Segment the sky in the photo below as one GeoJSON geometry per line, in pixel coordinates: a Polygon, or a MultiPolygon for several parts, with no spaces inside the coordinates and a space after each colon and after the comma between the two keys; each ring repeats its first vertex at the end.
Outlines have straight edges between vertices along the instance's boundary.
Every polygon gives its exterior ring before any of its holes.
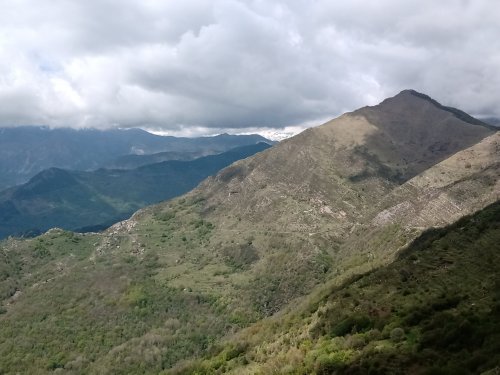
{"type": "Polygon", "coordinates": [[[457,107],[474,115],[500,117],[500,2],[496,0],[377,0],[320,0],[256,1],[222,0],[0,0],[0,126],[35,125],[110,128],[142,127],[164,134],[195,136],[222,133],[259,133],[278,137],[322,122],[365,105],[372,105],[407,88],[423,92],[444,104],[457,107]]]}

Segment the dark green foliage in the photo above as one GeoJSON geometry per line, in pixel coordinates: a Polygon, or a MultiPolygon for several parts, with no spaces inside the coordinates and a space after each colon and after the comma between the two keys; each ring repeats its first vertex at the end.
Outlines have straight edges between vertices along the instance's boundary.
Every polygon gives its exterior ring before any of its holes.
{"type": "Polygon", "coordinates": [[[334,357],[326,355],[322,355],[317,358],[314,365],[314,370],[317,375],[328,375],[333,374],[341,370],[345,369],[346,365],[334,357]]]}
{"type": "Polygon", "coordinates": [[[338,312],[334,310],[328,310],[324,312],[319,312],[319,320],[310,332],[313,337],[317,338],[321,336],[330,336],[328,337],[344,336],[351,333],[357,333],[364,332],[373,327],[373,323],[367,315],[356,313],[341,317],[337,316],[338,312]]]}
{"type": "Polygon", "coordinates": [[[359,315],[352,315],[340,321],[331,331],[332,336],[343,336],[349,333],[354,333],[363,332],[371,328],[372,324],[370,320],[367,316],[359,315]]]}
{"type": "Polygon", "coordinates": [[[246,243],[244,244],[225,247],[222,251],[224,258],[225,263],[235,271],[240,271],[248,269],[251,265],[259,259],[258,253],[252,243],[246,243]]]}
{"type": "Polygon", "coordinates": [[[401,256],[395,263],[368,276],[368,283],[384,276],[389,290],[404,282],[401,278],[387,279],[396,269],[406,267],[413,270],[407,281],[411,283],[412,292],[409,296],[399,292],[388,301],[396,312],[386,323],[399,322],[405,332],[418,332],[413,349],[401,347],[392,358],[384,353],[364,352],[349,366],[359,372],[372,371],[375,367],[379,373],[388,373],[393,366],[416,367],[423,373],[436,374],[471,374],[491,369],[500,363],[500,315],[497,302],[500,270],[500,203],[496,203],[470,218],[464,218],[448,228],[429,231],[417,239],[401,256]]]}

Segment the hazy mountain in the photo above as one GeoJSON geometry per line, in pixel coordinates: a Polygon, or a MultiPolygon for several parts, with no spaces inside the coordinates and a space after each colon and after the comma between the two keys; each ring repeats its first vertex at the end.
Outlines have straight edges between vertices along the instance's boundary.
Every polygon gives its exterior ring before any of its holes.
{"type": "Polygon", "coordinates": [[[375,106],[363,108],[304,132],[250,158],[233,163],[184,196],[146,208],[100,234],[80,235],[54,230],[32,240],[4,240],[0,287],[5,313],[0,319],[0,364],[5,372],[51,371],[60,368],[69,373],[165,373],[174,366],[173,373],[328,373],[347,368],[390,372],[401,363],[442,363],[441,355],[487,366],[495,347],[499,319],[493,312],[496,286],[497,206],[444,232],[435,232],[430,243],[417,252],[411,247],[430,237],[420,237],[427,228],[446,226],[497,201],[500,194],[500,133],[458,110],[446,107],[415,91],[405,91],[375,106]],[[473,357],[475,341],[455,340],[456,327],[468,327],[470,334],[484,339],[478,358],[473,357]],[[424,334],[451,338],[447,341],[430,340],[420,349],[424,334]],[[407,320],[413,308],[431,320],[407,320]],[[419,357],[411,362],[390,362],[408,353],[419,357]],[[438,301],[456,290],[459,300],[438,301]],[[436,306],[442,317],[425,310],[426,305],[436,306]],[[400,258],[407,247],[415,257],[400,258]],[[474,251],[487,247],[476,261],[474,251]],[[465,279],[464,289],[455,284],[465,279]],[[490,322],[477,328],[476,322],[490,322]],[[444,252],[434,251],[439,244],[444,252]]]}
{"type": "Polygon", "coordinates": [[[217,136],[211,137],[191,138],[193,139],[203,141],[195,146],[187,144],[182,145],[181,138],[176,138],[180,143],[168,149],[174,150],[149,154],[134,154],[124,155],[112,160],[108,163],[104,164],[102,168],[111,169],[131,169],[150,164],[171,160],[179,160],[186,161],[222,152],[230,149],[229,145],[236,147],[254,144],[262,142],[272,145],[278,142],[269,140],[259,135],[234,135],[222,134],[217,136]]]}
{"type": "Polygon", "coordinates": [[[181,138],[155,135],[139,129],[122,129],[106,130],[86,129],[78,130],[66,128],[58,129],[51,129],[44,127],[15,127],[11,128],[0,128],[0,189],[26,182],[30,178],[42,170],[53,167],[80,170],[94,170],[109,164],[115,159],[125,155],[134,154],[149,154],[168,151],[182,153],[197,153],[201,156],[223,152],[232,148],[262,142],[273,143],[258,135],[237,136],[224,134],[212,137],[188,138],[181,138]]]}
{"type": "Polygon", "coordinates": [[[486,118],[482,118],[481,120],[486,123],[493,126],[500,127],[500,118],[490,117],[486,118]]]}
{"type": "Polygon", "coordinates": [[[104,165],[103,168],[110,169],[133,169],[142,166],[170,160],[175,160],[186,161],[195,159],[204,156],[208,156],[202,151],[193,151],[189,152],[175,151],[165,151],[167,152],[156,153],[148,155],[136,155],[132,154],[119,157],[104,165]]]}
{"type": "Polygon", "coordinates": [[[131,170],[113,170],[101,169],[91,172],[82,172],[52,168],[41,172],[24,184],[9,189],[0,193],[0,238],[17,234],[43,232],[54,227],[75,230],[89,230],[108,226],[131,215],[136,210],[149,204],[159,202],[182,194],[192,189],[202,180],[237,160],[245,158],[270,147],[266,142],[240,147],[220,154],[208,156],[189,161],[168,161],[144,166],[131,170]]]}

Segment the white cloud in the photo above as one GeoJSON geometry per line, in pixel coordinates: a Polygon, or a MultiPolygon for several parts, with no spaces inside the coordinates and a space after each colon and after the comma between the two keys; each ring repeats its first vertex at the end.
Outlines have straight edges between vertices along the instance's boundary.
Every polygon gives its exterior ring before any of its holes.
{"type": "Polygon", "coordinates": [[[43,124],[54,126],[149,127],[177,134],[199,134],[231,129],[241,132],[308,125],[367,104],[373,104],[406,88],[414,88],[430,95],[443,103],[456,106],[469,112],[500,117],[497,99],[500,95],[500,25],[497,21],[500,5],[488,0],[399,1],[395,0],[361,1],[294,0],[290,1],[186,0],[180,1],[140,0],[39,0],[0,0],[0,125],[43,124]]]}

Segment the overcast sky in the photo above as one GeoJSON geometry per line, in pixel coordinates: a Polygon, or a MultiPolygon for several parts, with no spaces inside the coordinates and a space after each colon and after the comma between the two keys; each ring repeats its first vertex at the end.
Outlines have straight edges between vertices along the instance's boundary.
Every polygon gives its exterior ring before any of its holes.
{"type": "Polygon", "coordinates": [[[444,104],[455,106],[475,115],[500,116],[500,2],[496,0],[381,0],[377,1],[355,0],[336,1],[328,0],[248,1],[224,0],[0,0],[0,126],[28,124],[81,127],[143,127],[160,129],[171,134],[195,135],[216,133],[221,131],[242,132],[289,127],[288,131],[312,125],[367,104],[373,104],[406,88],[422,91],[444,104]]]}

